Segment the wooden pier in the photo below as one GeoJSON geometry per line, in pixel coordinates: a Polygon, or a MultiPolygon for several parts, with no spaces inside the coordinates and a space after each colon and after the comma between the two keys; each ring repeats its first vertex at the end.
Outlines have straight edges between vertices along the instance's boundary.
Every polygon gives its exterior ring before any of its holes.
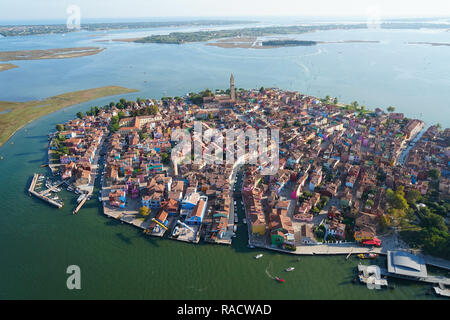
{"type": "Polygon", "coordinates": [[[55,185],[51,187],[46,190],[45,190],[40,193],[41,195],[45,195],[53,191],[60,186],[66,182],[64,181],[59,181],[59,182],[55,184],[55,185]]]}
{"type": "MultiPolygon", "coordinates": [[[[32,180],[31,184],[28,191],[30,195],[33,195],[38,198],[48,203],[57,207],[58,208],[62,208],[63,206],[64,205],[51,199],[44,195],[48,193],[49,192],[43,192],[39,193],[34,190],[36,185],[36,183],[40,175],[35,173],[32,180]]],[[[53,188],[48,189],[49,190],[53,188]]]]}
{"type": "Polygon", "coordinates": [[[92,194],[92,192],[88,192],[90,193],[87,193],[85,197],[83,199],[77,206],[74,210],[73,213],[75,216],[78,212],[86,202],[88,199],[92,194]]]}

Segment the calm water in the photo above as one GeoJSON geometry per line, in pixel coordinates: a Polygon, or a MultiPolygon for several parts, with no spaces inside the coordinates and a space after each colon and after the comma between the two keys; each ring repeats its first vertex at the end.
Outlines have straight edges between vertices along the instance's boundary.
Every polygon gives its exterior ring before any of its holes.
{"type": "MultiPolygon", "coordinates": [[[[93,105],[103,105],[122,96],[101,99],[62,110],[33,122],[20,131],[0,149],[0,201],[0,241],[2,248],[0,271],[0,298],[73,298],[224,299],[228,298],[273,299],[428,299],[427,291],[429,287],[409,282],[396,282],[396,290],[370,291],[363,286],[350,283],[358,260],[342,257],[302,257],[299,263],[294,256],[266,252],[261,260],[252,259],[259,252],[246,248],[245,228],[241,226],[232,247],[209,245],[193,245],[143,236],[139,230],[104,217],[94,198],[75,217],[71,213],[75,204],[74,195],[64,191],[65,207],[59,211],[27,195],[27,189],[33,172],[47,172],[39,166],[45,162],[46,135],[56,124],[73,118],[77,111],[89,109],[93,105]],[[66,289],[66,267],[72,264],[80,265],[82,274],[82,290],[75,292],[66,289]],[[282,275],[288,282],[281,286],[271,278],[282,275]],[[283,269],[291,265],[297,267],[294,272],[284,274],[283,269]]],[[[20,68],[0,73],[0,100],[19,101],[42,98],[70,91],[114,84],[139,89],[140,93],[126,96],[130,98],[181,94],[206,88],[225,88],[231,72],[235,74],[237,87],[276,86],[322,96],[328,94],[349,102],[355,99],[369,107],[393,105],[410,116],[418,116],[422,111],[424,120],[449,126],[448,108],[450,79],[448,59],[450,48],[419,45],[405,45],[406,41],[449,42],[449,33],[413,31],[392,32],[378,31],[335,31],[303,35],[298,38],[320,40],[381,40],[382,44],[330,44],[313,47],[284,48],[271,50],[224,49],[195,44],[181,46],[119,43],[96,43],[92,40],[149,34],[141,30],[136,32],[92,33],[7,38],[0,38],[0,50],[34,49],[92,45],[104,46],[108,49],[96,56],[62,60],[14,61],[20,68]]]]}

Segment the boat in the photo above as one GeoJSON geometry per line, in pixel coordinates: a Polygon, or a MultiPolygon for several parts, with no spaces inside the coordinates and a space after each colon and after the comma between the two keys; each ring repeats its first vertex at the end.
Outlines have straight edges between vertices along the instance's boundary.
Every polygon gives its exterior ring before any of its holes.
{"type": "Polygon", "coordinates": [[[361,259],[373,259],[378,257],[378,254],[372,253],[361,253],[363,254],[358,254],[358,257],[361,259]]]}
{"type": "Polygon", "coordinates": [[[264,254],[259,254],[254,257],[256,259],[260,259],[263,255],[264,254]]]}
{"type": "Polygon", "coordinates": [[[79,203],[86,197],[86,193],[85,195],[84,193],[80,195],[77,200],[77,203],[79,203]]]}
{"type": "Polygon", "coordinates": [[[99,202],[102,202],[102,197],[98,197],[99,202]]]}
{"type": "Polygon", "coordinates": [[[277,276],[276,278],[275,276],[275,280],[278,282],[283,283],[285,282],[285,280],[277,276]]]}
{"type": "Polygon", "coordinates": [[[246,224],[247,222],[246,218],[243,218],[243,223],[246,224]]]}
{"type": "Polygon", "coordinates": [[[235,233],[237,230],[237,225],[234,225],[233,230],[235,233]]]}
{"type": "Polygon", "coordinates": [[[248,245],[249,248],[254,249],[256,247],[253,245],[248,245]]]}
{"type": "Polygon", "coordinates": [[[289,272],[294,270],[296,268],[292,267],[290,267],[284,270],[287,272],[289,272]]]}
{"type": "Polygon", "coordinates": [[[438,295],[446,297],[450,297],[450,289],[448,287],[441,283],[439,283],[439,285],[437,287],[433,287],[435,293],[438,295]]]}

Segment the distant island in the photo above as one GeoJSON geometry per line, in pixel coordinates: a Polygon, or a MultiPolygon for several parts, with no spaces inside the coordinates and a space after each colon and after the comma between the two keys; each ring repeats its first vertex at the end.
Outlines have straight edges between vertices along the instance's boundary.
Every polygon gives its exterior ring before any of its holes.
{"type": "MultiPolygon", "coordinates": [[[[268,27],[258,27],[224,30],[205,31],[185,32],[174,32],[164,35],[153,35],[132,40],[137,43],[150,43],[173,44],[180,44],[192,42],[203,42],[225,38],[242,37],[253,37],[279,35],[292,34],[301,34],[315,31],[338,30],[367,29],[367,24],[363,23],[357,24],[337,24],[315,25],[274,26],[268,27]]],[[[436,29],[448,29],[448,24],[419,23],[395,23],[385,22],[378,26],[383,29],[417,29],[421,28],[436,29]]]]}
{"type": "Polygon", "coordinates": [[[256,37],[236,37],[232,38],[226,38],[220,39],[214,42],[209,42],[205,44],[209,46],[213,46],[230,49],[231,48],[264,49],[268,49],[285,47],[292,46],[313,46],[321,44],[331,44],[354,43],[379,43],[379,41],[353,40],[331,41],[316,41],[308,40],[286,39],[282,39],[260,40],[256,37]]]}
{"type": "MultiPolygon", "coordinates": [[[[234,24],[255,23],[255,21],[237,20],[194,20],[192,21],[164,21],[142,22],[106,23],[96,23],[82,24],[80,30],[91,31],[117,30],[126,29],[138,29],[149,28],[170,27],[193,26],[231,25],[234,24]]],[[[66,24],[54,24],[50,25],[22,25],[0,26],[0,35],[5,37],[14,36],[19,36],[43,34],[54,34],[74,32],[75,31],[80,31],[76,29],[68,29],[66,24]]]]}
{"type": "Polygon", "coordinates": [[[66,93],[42,100],[22,102],[14,102],[0,101],[0,147],[19,129],[28,123],[50,113],[54,112],[67,107],[73,105],[108,96],[135,92],[139,91],[118,86],[107,86],[103,87],[66,93]]]}
{"type": "Polygon", "coordinates": [[[73,58],[85,56],[94,55],[101,52],[106,48],[94,47],[80,47],[76,48],[60,48],[56,49],[36,50],[30,50],[8,51],[0,51],[0,61],[21,60],[27,60],[50,59],[58,59],[73,58]]]}
{"type": "Polygon", "coordinates": [[[408,42],[408,44],[421,44],[435,46],[450,46],[450,43],[442,43],[426,42],[408,42]]]}
{"type": "Polygon", "coordinates": [[[273,46],[271,47],[278,46],[312,46],[317,45],[318,42],[316,41],[295,40],[286,39],[288,40],[276,40],[262,41],[262,46],[273,46]]]}
{"type": "Polygon", "coordinates": [[[0,72],[3,71],[10,70],[8,69],[18,68],[18,66],[13,64],[9,64],[10,63],[6,64],[0,64],[0,72]]]}

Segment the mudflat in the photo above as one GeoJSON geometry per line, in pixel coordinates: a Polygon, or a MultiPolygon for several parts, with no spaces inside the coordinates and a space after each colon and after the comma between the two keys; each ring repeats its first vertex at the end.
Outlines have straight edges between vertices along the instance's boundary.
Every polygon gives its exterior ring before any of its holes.
{"type": "Polygon", "coordinates": [[[0,101],[0,146],[8,140],[15,132],[28,123],[48,114],[67,107],[73,105],[108,96],[129,93],[139,91],[118,86],[106,86],[97,88],[90,89],[66,93],[48,98],[44,100],[38,100],[23,102],[16,102],[0,101]]]}
{"type": "Polygon", "coordinates": [[[94,55],[101,52],[106,48],[94,47],[78,47],[76,48],[60,48],[56,49],[36,50],[5,51],[0,51],[0,61],[21,60],[28,60],[51,59],[58,59],[73,58],[85,56],[94,55]]]}

